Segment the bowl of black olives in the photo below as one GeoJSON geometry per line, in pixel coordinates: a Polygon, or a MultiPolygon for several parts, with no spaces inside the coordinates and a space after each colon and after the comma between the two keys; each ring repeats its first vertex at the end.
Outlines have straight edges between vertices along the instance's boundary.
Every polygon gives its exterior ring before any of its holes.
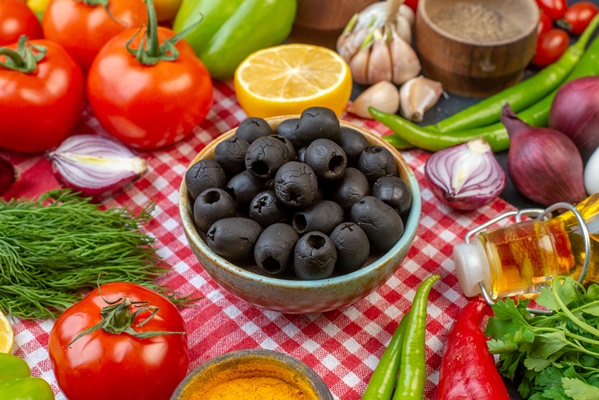
{"type": "Polygon", "coordinates": [[[179,197],[180,216],[187,239],[198,261],[215,282],[237,297],[266,309],[287,313],[314,313],[330,311],[353,303],[376,290],[400,267],[414,239],[421,214],[420,192],[414,173],[403,157],[376,134],[356,125],[338,119],[330,109],[319,107],[307,108],[301,115],[266,118],[249,117],[236,128],[220,136],[205,147],[190,164],[181,185],[179,197]]]}

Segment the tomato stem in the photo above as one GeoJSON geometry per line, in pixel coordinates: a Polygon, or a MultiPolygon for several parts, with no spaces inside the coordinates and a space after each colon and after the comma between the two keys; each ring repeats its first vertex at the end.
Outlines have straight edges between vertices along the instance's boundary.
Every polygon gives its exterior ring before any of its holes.
{"type": "Polygon", "coordinates": [[[76,1],[92,7],[99,6],[103,7],[106,11],[110,19],[123,26],[126,27],[126,24],[122,21],[115,18],[112,14],[108,6],[109,6],[109,0],[74,0],[76,1]]]}
{"type": "Polygon", "coordinates": [[[141,31],[143,27],[138,30],[135,34],[126,44],[127,49],[142,65],[154,65],[161,61],[173,61],[177,60],[179,56],[179,52],[175,45],[180,40],[200,23],[203,19],[201,14],[198,21],[192,24],[182,31],[161,44],[159,39],[157,18],[153,2],[153,0],[146,0],[146,4],[148,13],[148,24],[137,48],[133,48],[131,45],[134,40],[141,31]]]}
{"type": "Polygon", "coordinates": [[[27,73],[34,73],[37,69],[37,63],[46,56],[46,48],[42,46],[32,45],[28,40],[26,35],[21,35],[18,42],[17,51],[6,47],[0,47],[0,55],[5,56],[6,60],[0,63],[0,67],[16,71],[27,73]],[[34,49],[38,52],[36,54],[32,53],[34,49]]]}

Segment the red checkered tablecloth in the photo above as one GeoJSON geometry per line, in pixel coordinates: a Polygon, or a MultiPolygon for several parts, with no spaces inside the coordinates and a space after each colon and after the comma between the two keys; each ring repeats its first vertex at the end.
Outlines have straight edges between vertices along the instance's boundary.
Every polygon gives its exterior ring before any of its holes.
{"type": "MultiPolygon", "coordinates": [[[[422,200],[422,215],[414,243],[400,269],[377,291],[350,306],[323,314],[303,315],[288,315],[262,309],[238,299],[217,285],[197,261],[187,243],[178,214],[178,190],[186,168],[198,152],[215,137],[237,126],[246,116],[237,103],[231,82],[215,82],[214,104],[208,118],[189,138],[165,150],[143,153],[149,164],[149,173],[131,187],[109,200],[106,204],[133,207],[144,204],[150,200],[156,202],[154,217],[144,228],[156,237],[159,254],[173,267],[159,282],[185,294],[205,296],[195,306],[181,310],[187,329],[191,360],[190,371],[212,357],[237,349],[260,348],[276,350],[298,358],[311,367],[322,377],[336,399],[347,400],[360,399],[367,383],[398,323],[411,304],[416,289],[423,279],[432,274],[440,274],[442,278],[433,288],[429,298],[426,341],[427,375],[425,399],[435,399],[441,358],[448,329],[467,301],[460,290],[451,257],[453,246],[463,241],[466,232],[501,213],[514,208],[499,198],[490,205],[469,213],[455,211],[438,202],[425,183],[423,169],[429,154],[419,150],[401,152],[413,169],[420,185],[422,200]]],[[[50,320],[25,321],[12,319],[16,343],[14,353],[27,361],[34,375],[46,379],[54,389],[57,399],[65,399],[57,385],[52,371],[47,349],[49,334],[54,323],[50,320]]],[[[20,179],[5,196],[32,197],[58,186],[51,172],[49,161],[39,155],[33,156],[0,151],[0,155],[15,163],[20,173],[20,179]]],[[[367,127],[382,135],[390,132],[379,122],[363,120],[346,113],[342,119],[367,127]]],[[[102,128],[88,111],[77,133],[101,132],[102,128]]]]}

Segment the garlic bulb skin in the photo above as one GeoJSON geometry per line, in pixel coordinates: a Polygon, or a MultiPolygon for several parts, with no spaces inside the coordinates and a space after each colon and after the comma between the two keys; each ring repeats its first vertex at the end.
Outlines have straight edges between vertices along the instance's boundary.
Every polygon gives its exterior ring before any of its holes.
{"type": "Polygon", "coordinates": [[[420,62],[415,51],[411,48],[412,32],[414,24],[414,12],[400,0],[387,0],[372,4],[359,13],[354,15],[337,41],[337,51],[349,65],[355,82],[361,84],[373,84],[382,80],[389,80],[398,85],[413,77],[417,76],[421,69],[420,62]]]}
{"type": "Polygon", "coordinates": [[[599,192],[599,147],[591,154],[584,168],[584,184],[586,192],[589,195],[599,192]]]}
{"type": "Polygon", "coordinates": [[[396,86],[389,81],[380,81],[370,87],[363,92],[347,107],[347,111],[366,119],[372,119],[372,117],[368,111],[368,108],[372,106],[380,110],[394,115],[398,111],[400,104],[400,99],[399,92],[396,86]]]}
{"type": "Polygon", "coordinates": [[[421,122],[425,112],[435,105],[438,101],[443,91],[441,83],[421,76],[410,79],[401,86],[400,91],[400,112],[403,117],[415,122],[421,122]]]}

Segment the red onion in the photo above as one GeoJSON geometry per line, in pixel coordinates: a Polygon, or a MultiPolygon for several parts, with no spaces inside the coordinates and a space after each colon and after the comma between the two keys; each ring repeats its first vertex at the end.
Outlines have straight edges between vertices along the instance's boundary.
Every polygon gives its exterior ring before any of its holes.
{"type": "Polygon", "coordinates": [[[61,185],[79,191],[82,195],[92,197],[97,200],[113,194],[145,173],[147,169],[147,164],[145,160],[139,157],[126,147],[120,143],[102,136],[85,134],[72,136],[63,141],[56,149],[48,153],[47,156],[51,162],[54,175],[61,185]]]}
{"type": "Polygon", "coordinates": [[[551,107],[549,118],[549,127],[565,134],[574,142],[580,153],[585,165],[591,155],[599,145],[599,76],[590,76],[573,80],[566,83],[558,90],[551,107]]]}
{"type": "Polygon", "coordinates": [[[502,111],[501,121],[505,126],[510,137],[510,145],[507,161],[508,173],[516,188],[526,197],[540,204],[548,206],[557,202],[577,203],[586,197],[583,179],[583,163],[580,154],[573,141],[563,133],[552,129],[546,128],[531,127],[519,119],[510,108],[509,104],[505,104],[502,111]]]}
{"type": "Polygon", "coordinates": [[[12,164],[8,161],[1,157],[0,158],[0,195],[7,191],[16,180],[16,172],[12,164]]]}
{"type": "Polygon", "coordinates": [[[500,195],[506,184],[506,177],[504,171],[497,161],[489,144],[482,138],[474,140],[441,150],[431,155],[425,165],[425,176],[429,186],[436,197],[443,203],[460,210],[473,210],[488,204],[500,195]]]}

